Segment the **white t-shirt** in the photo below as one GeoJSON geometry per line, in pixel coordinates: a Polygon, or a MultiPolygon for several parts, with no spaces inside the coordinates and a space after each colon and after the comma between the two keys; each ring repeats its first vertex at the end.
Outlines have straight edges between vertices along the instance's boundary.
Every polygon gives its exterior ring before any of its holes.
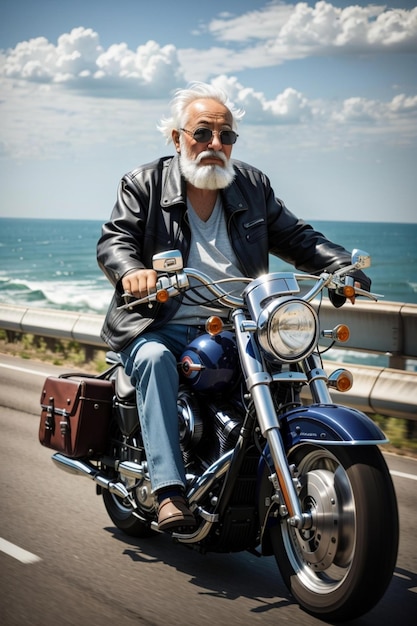
{"type": "MultiPolygon", "coordinates": [[[[192,207],[191,203],[187,200],[188,215],[191,231],[191,238],[190,251],[187,266],[198,270],[206,274],[215,281],[230,277],[244,277],[230,242],[220,194],[219,193],[212,213],[207,221],[201,220],[192,207]]],[[[209,315],[219,315],[226,318],[229,310],[216,303],[205,305],[199,303],[205,300],[214,298],[214,296],[196,280],[190,280],[193,286],[201,285],[198,290],[185,295],[182,305],[177,312],[171,322],[192,325],[204,324],[209,315]],[[190,303],[192,298],[195,303],[190,303]]],[[[240,295],[245,285],[242,281],[221,284],[222,289],[234,295],[240,295]]]]}

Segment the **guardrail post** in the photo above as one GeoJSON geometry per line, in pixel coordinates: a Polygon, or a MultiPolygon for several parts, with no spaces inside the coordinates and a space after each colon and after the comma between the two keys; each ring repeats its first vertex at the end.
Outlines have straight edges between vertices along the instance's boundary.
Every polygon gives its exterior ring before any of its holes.
{"type": "Polygon", "coordinates": [[[406,365],[407,359],[401,356],[392,354],[389,354],[389,368],[396,369],[404,370],[406,369],[406,365]]]}

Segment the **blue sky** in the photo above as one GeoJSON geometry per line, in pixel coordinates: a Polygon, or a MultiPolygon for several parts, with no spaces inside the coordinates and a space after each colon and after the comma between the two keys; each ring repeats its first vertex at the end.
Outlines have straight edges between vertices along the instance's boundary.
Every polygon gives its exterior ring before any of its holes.
{"type": "Polygon", "coordinates": [[[309,220],[388,221],[417,222],[417,63],[417,6],[405,0],[392,0],[388,4],[338,0],[317,2],[228,0],[194,3],[184,0],[117,0],[70,0],[2,0],[0,4],[0,216],[108,219],[120,177],[135,166],[171,152],[155,126],[168,111],[168,103],[174,90],[192,80],[213,81],[223,86],[245,113],[233,155],[262,169],[269,177],[276,192],[297,215],[309,220]]]}

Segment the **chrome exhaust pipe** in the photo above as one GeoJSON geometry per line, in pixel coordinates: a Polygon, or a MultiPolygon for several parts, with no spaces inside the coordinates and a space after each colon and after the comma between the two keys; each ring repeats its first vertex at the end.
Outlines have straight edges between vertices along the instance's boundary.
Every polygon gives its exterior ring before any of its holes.
{"type": "Polygon", "coordinates": [[[88,477],[101,487],[106,489],[115,495],[123,499],[128,497],[129,493],[123,483],[112,481],[98,471],[99,470],[86,462],[78,459],[74,459],[67,457],[60,453],[55,453],[52,457],[53,462],[61,469],[71,474],[79,475],[88,477]]]}
{"type": "Polygon", "coordinates": [[[146,464],[141,463],[141,464],[125,460],[126,461],[115,462],[115,469],[124,477],[133,479],[138,480],[142,480],[145,478],[146,470],[146,464]]]}

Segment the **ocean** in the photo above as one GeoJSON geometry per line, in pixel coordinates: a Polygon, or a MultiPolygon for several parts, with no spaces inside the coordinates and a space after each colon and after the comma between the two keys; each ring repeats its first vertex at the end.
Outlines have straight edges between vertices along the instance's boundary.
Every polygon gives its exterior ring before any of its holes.
{"type": "MultiPolygon", "coordinates": [[[[68,310],[86,313],[104,314],[111,298],[112,288],[98,267],[96,260],[96,244],[100,235],[101,221],[0,218],[0,302],[30,307],[68,310]]],[[[417,303],[417,224],[314,221],[313,226],[322,232],[330,239],[342,245],[347,249],[360,248],[370,253],[373,265],[366,271],[372,280],[372,291],[384,295],[384,300],[406,303],[417,303]]],[[[288,265],[276,258],[271,258],[271,271],[288,270],[288,265]]]]}

